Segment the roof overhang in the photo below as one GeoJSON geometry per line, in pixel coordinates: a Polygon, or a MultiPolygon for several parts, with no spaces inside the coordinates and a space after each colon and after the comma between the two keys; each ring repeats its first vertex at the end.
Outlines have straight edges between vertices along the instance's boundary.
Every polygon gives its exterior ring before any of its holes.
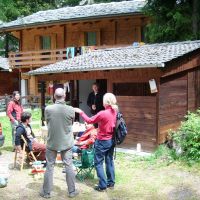
{"type": "Polygon", "coordinates": [[[87,17],[75,18],[59,20],[55,20],[44,22],[40,22],[29,24],[22,24],[14,26],[8,27],[4,27],[0,28],[0,33],[6,32],[10,32],[19,30],[31,28],[38,27],[50,26],[65,23],[78,22],[82,21],[95,20],[103,19],[103,18],[107,19],[115,17],[119,17],[136,16],[143,15],[143,13],[139,12],[130,12],[132,13],[115,14],[110,15],[94,16],[87,17]]]}

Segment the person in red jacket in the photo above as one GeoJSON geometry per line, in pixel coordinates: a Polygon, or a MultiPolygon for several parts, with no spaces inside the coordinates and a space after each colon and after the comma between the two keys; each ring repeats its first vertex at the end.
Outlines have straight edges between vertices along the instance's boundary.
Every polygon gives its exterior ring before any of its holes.
{"type": "Polygon", "coordinates": [[[82,148],[83,149],[86,149],[90,147],[90,145],[93,145],[96,139],[97,135],[97,130],[94,126],[93,124],[89,124],[85,123],[86,129],[86,130],[80,137],[75,140],[75,143],[72,149],[73,153],[81,153],[82,148]]]}
{"type": "Polygon", "coordinates": [[[102,110],[92,117],[88,117],[82,110],[78,108],[74,108],[75,112],[79,113],[80,115],[84,120],[86,122],[91,124],[98,123],[98,129],[97,138],[94,145],[95,146],[94,163],[99,181],[98,185],[93,188],[98,191],[100,191],[98,192],[104,191],[108,188],[113,189],[115,184],[115,173],[113,156],[114,150],[114,144],[113,137],[114,131],[116,124],[116,118],[118,110],[117,101],[115,95],[111,93],[106,93],[103,97],[103,104],[106,110],[102,110]],[[105,166],[106,176],[105,174],[103,164],[105,160],[105,166]]]}
{"type": "Polygon", "coordinates": [[[12,142],[14,148],[15,146],[15,134],[16,128],[19,123],[21,119],[21,115],[23,111],[23,108],[20,102],[20,93],[18,91],[14,91],[13,93],[13,97],[11,101],[8,104],[7,111],[7,115],[9,118],[11,123],[12,133],[12,142]]]}

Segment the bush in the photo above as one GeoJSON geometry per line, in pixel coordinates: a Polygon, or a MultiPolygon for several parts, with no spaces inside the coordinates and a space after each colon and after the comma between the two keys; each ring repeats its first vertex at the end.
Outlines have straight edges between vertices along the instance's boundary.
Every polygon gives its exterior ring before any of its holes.
{"type": "Polygon", "coordinates": [[[176,146],[177,153],[179,157],[189,162],[200,162],[200,109],[195,112],[196,113],[188,112],[187,116],[186,114],[186,119],[183,123],[182,121],[180,128],[176,131],[171,133],[172,140],[175,142],[176,146]]]}

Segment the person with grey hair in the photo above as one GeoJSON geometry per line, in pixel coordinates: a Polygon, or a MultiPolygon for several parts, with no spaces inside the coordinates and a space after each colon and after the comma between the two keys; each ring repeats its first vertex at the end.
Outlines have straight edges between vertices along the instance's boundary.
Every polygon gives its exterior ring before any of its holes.
{"type": "Polygon", "coordinates": [[[72,130],[72,126],[75,115],[74,108],[65,104],[65,94],[64,89],[60,88],[56,88],[54,96],[55,100],[56,100],[54,104],[46,107],[45,112],[45,118],[47,123],[48,129],[47,145],[46,154],[46,160],[47,162],[46,171],[44,175],[44,181],[42,189],[39,195],[44,198],[51,198],[51,193],[53,186],[53,172],[56,159],[58,150],[61,153],[61,157],[65,167],[66,176],[66,180],[68,188],[68,197],[72,198],[78,195],[78,191],[75,186],[75,174],[73,170],[72,157],[72,148],[74,144],[74,139],[72,130]]]}

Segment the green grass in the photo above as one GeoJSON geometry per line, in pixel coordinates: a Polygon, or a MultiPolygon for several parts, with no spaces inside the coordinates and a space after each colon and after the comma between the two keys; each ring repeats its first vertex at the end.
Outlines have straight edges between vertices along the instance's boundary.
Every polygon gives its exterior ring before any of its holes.
{"type": "MultiPolygon", "coordinates": [[[[0,117],[0,122],[3,128],[3,133],[5,137],[5,141],[4,145],[2,149],[8,150],[12,150],[12,137],[10,121],[8,117],[6,116],[2,116],[4,117],[0,117]]],[[[39,122],[41,118],[41,113],[39,109],[34,109],[36,110],[29,110],[32,114],[32,119],[33,123],[35,122],[39,122]]],[[[39,123],[35,124],[32,125],[33,130],[38,130],[40,127],[39,123]]]]}
{"type": "MultiPolygon", "coordinates": [[[[76,199],[91,200],[95,199],[106,200],[164,200],[172,199],[193,200],[200,199],[199,184],[200,186],[200,163],[196,163],[191,166],[182,161],[174,159],[173,152],[164,146],[160,146],[155,153],[147,157],[142,157],[135,155],[120,153],[118,153],[115,161],[116,177],[116,186],[114,190],[109,190],[105,193],[101,193],[95,192],[92,188],[98,181],[96,175],[94,179],[89,179],[84,182],[78,182],[78,186],[80,190],[80,195],[76,199]]],[[[19,199],[23,196],[30,200],[40,199],[38,195],[43,179],[34,181],[30,176],[27,176],[30,170],[26,169],[21,172],[17,171],[13,171],[7,188],[1,190],[0,199],[19,199]],[[18,183],[19,179],[21,180],[21,184],[18,183]]],[[[56,166],[54,178],[54,195],[51,200],[62,200],[67,199],[66,194],[65,178],[61,172],[63,166],[56,166]]],[[[7,117],[0,117],[0,121],[3,127],[3,131],[6,138],[5,144],[2,150],[2,155],[6,154],[9,155],[12,161],[14,155],[10,152],[5,152],[12,150],[11,141],[11,132],[10,123],[7,117]]],[[[41,118],[40,110],[34,110],[32,113],[33,122],[38,122],[41,118]]],[[[35,129],[40,128],[38,123],[31,125],[35,129]]]]}

